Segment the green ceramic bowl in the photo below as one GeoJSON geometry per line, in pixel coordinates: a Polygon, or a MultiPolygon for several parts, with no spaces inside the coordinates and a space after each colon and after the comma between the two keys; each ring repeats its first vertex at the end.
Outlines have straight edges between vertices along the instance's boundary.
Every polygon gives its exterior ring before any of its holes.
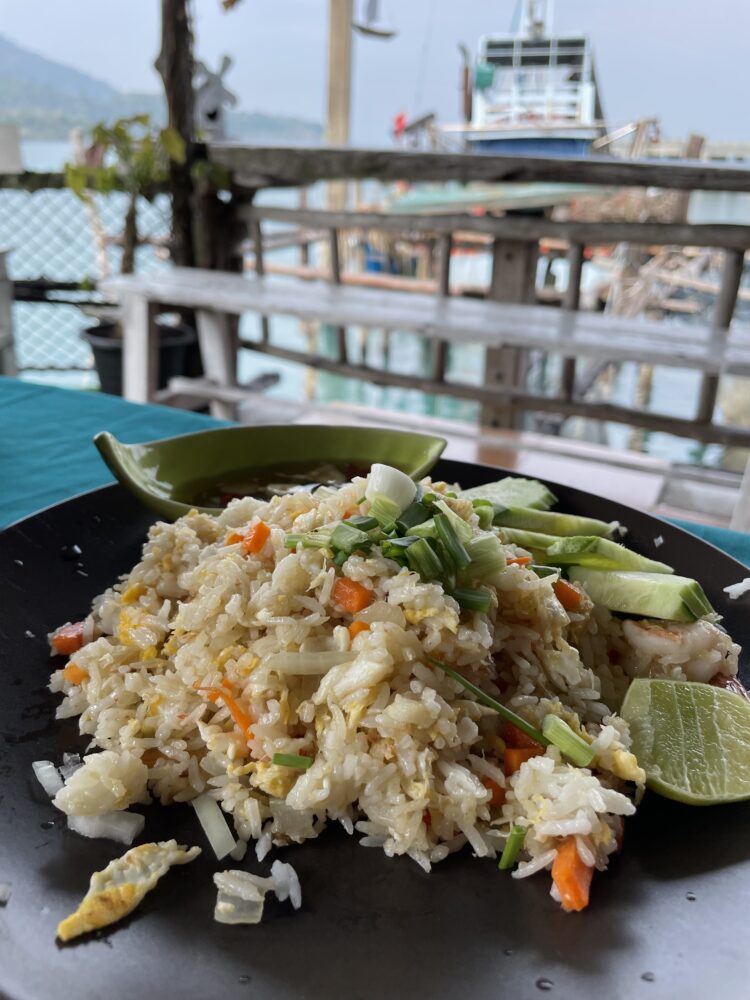
{"type": "Polygon", "coordinates": [[[94,442],[105,462],[120,482],[143,502],[167,520],[174,520],[194,508],[214,514],[221,508],[198,506],[190,501],[196,497],[196,485],[231,480],[232,473],[269,469],[283,465],[308,465],[311,469],[322,463],[366,469],[373,463],[380,462],[395,466],[416,479],[426,474],[438,460],[447,443],[442,438],[394,430],[345,426],[298,425],[294,426],[257,426],[218,428],[141,444],[125,445],[108,432],[97,433],[94,442]]]}

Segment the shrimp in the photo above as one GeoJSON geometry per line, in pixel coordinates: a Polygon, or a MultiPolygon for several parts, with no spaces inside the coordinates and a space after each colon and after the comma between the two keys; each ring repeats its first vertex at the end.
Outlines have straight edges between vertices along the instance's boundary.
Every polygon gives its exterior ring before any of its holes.
{"type": "Polygon", "coordinates": [[[687,680],[707,683],[718,673],[731,677],[737,674],[740,648],[725,631],[711,623],[701,620],[688,624],[647,620],[625,620],[622,625],[622,633],[628,649],[623,661],[625,670],[633,676],[670,677],[679,678],[681,670],[687,680]]]}

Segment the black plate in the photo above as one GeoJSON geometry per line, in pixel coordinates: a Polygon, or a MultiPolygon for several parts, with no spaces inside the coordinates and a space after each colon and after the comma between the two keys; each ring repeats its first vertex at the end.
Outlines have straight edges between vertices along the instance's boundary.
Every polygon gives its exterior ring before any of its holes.
{"type": "MultiPolygon", "coordinates": [[[[148,808],[144,838],[203,845],[203,855],[190,866],[170,872],[130,919],[78,944],[62,947],[55,943],[56,922],[73,910],[87,888],[89,876],[125,849],[111,842],[86,840],[69,832],[31,773],[33,759],[60,760],[62,752],[81,749],[75,721],[54,722],[56,699],[45,690],[49,668],[45,634],[62,622],[82,617],[93,597],[134,564],[151,516],[117,485],[87,494],[31,517],[0,534],[0,741],[0,880],[12,880],[12,898],[0,912],[0,993],[14,1000],[57,997],[92,998],[303,998],[537,998],[551,981],[550,996],[569,998],[746,998],[750,992],[750,964],[744,934],[750,902],[750,803],[711,809],[690,809],[650,795],[626,828],[625,849],[606,874],[594,877],[591,906],[584,914],[564,915],[550,898],[548,874],[519,882],[466,852],[443,863],[428,877],[410,859],[389,859],[332,829],[314,842],[281,853],[300,873],[305,904],[299,914],[271,899],[261,926],[230,928],[213,923],[213,871],[227,866],[214,862],[190,807],[148,808]],[[80,545],[80,564],[61,555],[62,547],[80,545]]],[[[677,572],[698,577],[736,640],[750,647],[750,621],[740,602],[728,602],[721,588],[748,575],[744,566],[706,543],[654,517],[573,489],[552,484],[564,510],[626,523],[633,548],[674,565],[677,572]]],[[[498,477],[497,470],[444,461],[435,472],[472,486],[498,477]]],[[[251,856],[248,868],[268,871],[251,856]]]]}

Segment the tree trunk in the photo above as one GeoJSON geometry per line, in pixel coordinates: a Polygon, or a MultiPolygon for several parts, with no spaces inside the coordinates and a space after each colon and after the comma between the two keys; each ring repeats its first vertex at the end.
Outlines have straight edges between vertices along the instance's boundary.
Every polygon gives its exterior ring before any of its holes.
{"type": "Polygon", "coordinates": [[[121,274],[130,274],[134,273],[135,254],[137,243],[137,196],[131,193],[124,221],[123,236],[123,249],[121,263],[121,274]]]}
{"type": "Polygon", "coordinates": [[[161,18],[162,30],[161,49],[155,65],[163,81],[167,101],[168,125],[176,130],[185,142],[185,164],[170,161],[170,186],[172,205],[172,259],[178,266],[192,266],[194,262],[191,200],[193,188],[191,170],[194,158],[193,130],[194,126],[193,69],[193,36],[188,0],[161,0],[161,18]]]}

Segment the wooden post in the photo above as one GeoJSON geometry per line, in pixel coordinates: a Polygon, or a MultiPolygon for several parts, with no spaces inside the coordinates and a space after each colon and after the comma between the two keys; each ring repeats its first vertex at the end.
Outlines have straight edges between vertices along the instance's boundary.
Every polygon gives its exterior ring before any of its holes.
{"type": "MultiPolygon", "coordinates": [[[[671,221],[687,223],[689,205],[692,191],[682,191],[676,194],[674,207],[671,221]]],[[[698,134],[691,133],[688,137],[685,148],[685,158],[693,160],[699,159],[702,153],[705,142],[705,138],[698,134]]]]}
{"type": "MultiPolygon", "coordinates": [[[[252,235],[254,248],[255,264],[255,272],[257,277],[261,279],[265,276],[265,267],[261,224],[259,220],[255,219],[252,223],[252,235]]],[[[261,315],[260,319],[261,325],[261,343],[268,344],[270,335],[269,318],[265,315],[261,315]]]]}
{"type": "Polygon", "coordinates": [[[154,399],[159,379],[159,363],[158,332],[155,325],[155,319],[158,307],[144,296],[127,294],[122,298],[123,360],[123,397],[128,401],[142,403],[150,402],[154,399]]]}
{"type": "Polygon", "coordinates": [[[0,374],[12,376],[17,375],[17,369],[15,357],[12,320],[12,309],[13,287],[7,273],[6,262],[7,251],[0,248],[0,374]]]}
{"type": "MultiPolygon", "coordinates": [[[[715,306],[711,329],[717,340],[717,354],[723,351],[725,338],[730,327],[744,268],[744,251],[725,251],[721,283],[715,306]]],[[[713,417],[719,386],[719,375],[705,375],[702,380],[696,420],[701,423],[710,423],[713,417]]]]}
{"type": "MultiPolygon", "coordinates": [[[[353,0],[329,0],[327,100],[327,111],[325,140],[327,145],[341,147],[349,144],[350,125],[353,0]]],[[[326,201],[329,209],[342,209],[346,207],[347,195],[347,182],[328,183],[326,201]]]]}
{"type": "MultiPolygon", "coordinates": [[[[536,268],[538,257],[538,244],[497,238],[493,241],[492,254],[492,275],[487,298],[497,301],[532,304],[535,299],[536,268]]],[[[512,347],[487,348],[485,355],[484,383],[486,387],[522,387],[525,377],[527,364],[524,349],[512,347]]],[[[522,415],[509,402],[482,406],[480,421],[483,425],[493,427],[517,428],[521,427],[522,415]]]]}
{"type": "Polygon", "coordinates": [[[193,134],[194,122],[193,73],[193,37],[187,0],[161,0],[161,49],[155,65],[163,81],[167,106],[167,124],[179,133],[185,144],[186,157],[183,165],[171,160],[169,167],[172,208],[172,236],[171,255],[174,263],[180,266],[194,265],[192,213],[191,203],[193,190],[191,171],[194,155],[193,134]]]}
{"type": "MultiPolygon", "coordinates": [[[[341,285],[341,276],[339,246],[339,234],[337,228],[332,228],[329,233],[329,246],[330,260],[331,280],[334,285],[341,285]]],[[[340,363],[347,364],[347,358],[346,328],[342,326],[336,326],[337,348],[337,356],[340,363]]]]}
{"type": "MultiPolygon", "coordinates": [[[[563,308],[570,311],[578,311],[580,304],[580,288],[584,251],[584,247],[580,244],[572,243],[569,248],[567,255],[569,273],[568,281],[563,300],[563,308]]],[[[561,390],[563,397],[567,400],[573,399],[575,395],[576,361],[575,357],[564,357],[562,366],[561,379],[561,390]]]]}
{"type": "MultiPolygon", "coordinates": [[[[437,246],[437,268],[438,294],[443,297],[448,297],[450,293],[450,269],[452,246],[452,235],[448,233],[440,236],[437,246]]],[[[448,358],[448,343],[443,340],[434,340],[432,351],[432,376],[435,381],[444,381],[448,358]]]]}

